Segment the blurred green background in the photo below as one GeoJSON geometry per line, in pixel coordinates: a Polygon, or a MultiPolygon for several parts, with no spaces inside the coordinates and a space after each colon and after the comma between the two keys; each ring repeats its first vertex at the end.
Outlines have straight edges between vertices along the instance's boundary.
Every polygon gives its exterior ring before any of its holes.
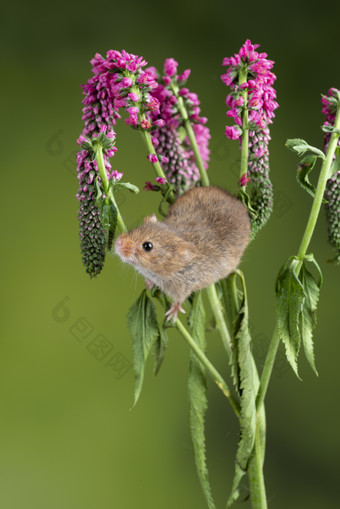
{"type": "MultiPolygon", "coordinates": [[[[2,301],[0,375],[1,410],[0,431],[0,507],[4,509],[56,509],[205,508],[195,470],[189,430],[186,391],[188,351],[181,338],[173,332],[164,364],[156,380],[149,362],[141,399],[134,410],[130,411],[133,394],[132,351],[124,316],[144,285],[140,277],[109,256],[101,276],[91,281],[83,269],[79,249],[75,167],[76,139],[82,130],[80,85],[90,77],[89,61],[97,51],[103,54],[109,49],[124,49],[142,56],[160,69],[166,56],[180,61],[180,69],[192,68],[189,89],[198,93],[212,133],[210,175],[212,183],[235,190],[238,144],[224,140],[226,89],[220,80],[222,58],[234,54],[248,37],[275,61],[279,107],[271,134],[271,169],[276,198],[272,220],[247,251],[242,264],[248,286],[255,355],[261,366],[274,324],[273,284],[281,263],[291,254],[296,254],[312,199],[297,186],[295,179],[297,158],[283,146],[288,137],[300,137],[322,147],[320,93],[340,86],[338,25],[339,7],[307,3],[197,2],[60,2],[8,2],[2,8],[0,36],[2,40],[2,247],[2,301]],[[105,341],[107,355],[102,358],[96,344],[105,341]]],[[[300,356],[301,383],[287,366],[281,350],[267,398],[268,436],[265,470],[269,508],[337,508],[339,500],[339,292],[339,268],[327,263],[333,253],[327,242],[326,223],[322,212],[310,249],[316,256],[325,274],[315,336],[318,379],[300,356]]],[[[207,444],[211,480],[218,507],[223,507],[231,486],[238,427],[232,412],[217,389],[209,383],[209,411],[207,417],[207,444]]],[[[117,127],[117,152],[112,167],[125,172],[126,179],[140,186],[154,178],[141,138],[121,122],[117,127]]],[[[130,227],[155,209],[159,196],[142,192],[136,197],[127,195],[120,208],[130,227]]],[[[218,335],[209,334],[209,356],[222,373],[228,371],[218,335]]],[[[248,500],[234,507],[251,507],[248,500]]]]}

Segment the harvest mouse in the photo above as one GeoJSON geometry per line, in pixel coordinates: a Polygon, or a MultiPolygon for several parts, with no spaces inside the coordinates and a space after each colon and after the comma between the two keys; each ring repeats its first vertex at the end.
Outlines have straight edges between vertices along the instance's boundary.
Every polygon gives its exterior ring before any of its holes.
{"type": "Polygon", "coordinates": [[[237,266],[249,241],[250,231],[250,221],[246,207],[236,197],[217,187],[210,186],[193,188],[182,195],[171,205],[164,221],[159,222],[154,214],[145,218],[143,224],[130,232],[121,234],[116,240],[115,250],[123,262],[130,264],[145,277],[146,285],[150,290],[154,284],[173,300],[173,304],[166,314],[168,320],[172,318],[176,321],[178,312],[183,310],[181,306],[183,302],[192,292],[206,287],[229,275],[237,266]]]}

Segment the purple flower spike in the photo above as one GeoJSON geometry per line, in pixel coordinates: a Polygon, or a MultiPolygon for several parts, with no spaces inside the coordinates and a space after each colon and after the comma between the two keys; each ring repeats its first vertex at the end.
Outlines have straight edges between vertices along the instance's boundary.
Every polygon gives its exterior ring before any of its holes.
{"type": "MultiPolygon", "coordinates": [[[[252,219],[252,232],[253,236],[269,219],[273,206],[273,200],[272,185],[269,178],[269,154],[268,145],[270,138],[269,127],[275,116],[274,111],[278,106],[276,99],[276,92],[273,86],[276,76],[271,72],[274,62],[267,59],[267,53],[257,53],[258,45],[254,45],[248,39],[241,48],[239,52],[232,57],[228,57],[223,60],[223,65],[227,67],[226,73],[221,76],[222,81],[232,90],[226,100],[228,110],[226,115],[232,118],[235,125],[226,127],[225,134],[228,139],[238,139],[241,146],[242,138],[242,123],[244,108],[248,110],[249,149],[248,158],[248,174],[251,179],[251,207],[256,211],[257,217],[252,219]],[[239,83],[240,75],[246,76],[246,81],[239,83]],[[246,91],[246,105],[244,99],[244,91],[246,91]]],[[[240,185],[244,186],[244,179],[240,179],[240,185]]]]}
{"type": "Polygon", "coordinates": [[[170,58],[165,60],[164,67],[165,75],[158,77],[158,87],[152,91],[152,96],[158,100],[159,106],[159,111],[152,115],[153,125],[159,128],[152,133],[152,142],[159,156],[163,156],[161,160],[167,180],[176,187],[177,192],[180,193],[194,186],[200,178],[200,174],[196,164],[194,155],[188,138],[180,137],[179,131],[183,126],[183,120],[178,108],[178,100],[171,85],[178,89],[178,95],[182,97],[191,122],[205,169],[208,169],[209,156],[210,152],[208,146],[211,133],[206,125],[208,119],[200,115],[200,103],[197,94],[193,93],[187,88],[182,86],[190,74],[190,69],[185,70],[181,75],[176,75],[178,63],[174,59],[170,58]],[[161,120],[158,119],[161,114],[161,120]]]}

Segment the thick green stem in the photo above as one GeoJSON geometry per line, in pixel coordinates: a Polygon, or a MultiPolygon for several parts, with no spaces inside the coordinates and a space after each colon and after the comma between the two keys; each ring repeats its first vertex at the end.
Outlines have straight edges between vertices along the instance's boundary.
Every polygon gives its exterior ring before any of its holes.
{"type": "Polygon", "coordinates": [[[267,503],[264,479],[263,472],[263,458],[262,456],[261,445],[260,426],[258,423],[256,432],[255,443],[252,455],[249,461],[248,470],[248,474],[252,507],[252,509],[267,509],[267,503]]]}
{"type": "Polygon", "coordinates": [[[216,323],[216,325],[220,333],[222,340],[224,346],[229,356],[231,356],[231,341],[228,329],[225,322],[222,306],[220,301],[217,295],[216,289],[214,284],[212,284],[206,288],[210,304],[216,323]]]}
{"type": "MultiPolygon", "coordinates": [[[[245,174],[247,174],[248,168],[249,137],[248,116],[247,94],[247,90],[243,90],[241,94],[242,94],[243,102],[242,109],[243,107],[242,122],[242,128],[243,132],[242,137],[241,154],[240,177],[245,174]]],[[[238,84],[241,85],[247,81],[247,68],[245,68],[240,70],[239,76],[239,80],[238,84]]]]}
{"type": "Polygon", "coordinates": [[[98,145],[96,148],[96,158],[98,169],[99,174],[101,178],[103,189],[105,193],[110,199],[114,205],[117,210],[117,221],[121,231],[126,232],[127,230],[126,226],[124,222],[118,207],[113,195],[112,189],[110,189],[106,171],[104,159],[102,146],[98,145]]]}
{"type": "Polygon", "coordinates": [[[206,368],[210,376],[220,389],[223,393],[229,400],[237,416],[241,415],[238,401],[234,397],[230,391],[225,381],[205,355],[180,321],[181,320],[177,319],[176,326],[179,331],[182,335],[189,346],[193,351],[202,363],[206,368]]]}

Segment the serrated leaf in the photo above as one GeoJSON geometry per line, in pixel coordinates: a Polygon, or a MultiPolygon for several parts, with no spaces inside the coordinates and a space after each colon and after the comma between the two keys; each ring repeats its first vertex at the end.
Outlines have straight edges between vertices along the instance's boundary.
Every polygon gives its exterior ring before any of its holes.
{"type": "MultiPolygon", "coordinates": [[[[212,496],[209,480],[206,458],[204,421],[207,408],[207,386],[205,369],[192,351],[190,353],[188,388],[189,404],[190,428],[194,451],[196,467],[200,483],[209,509],[215,509],[215,505],[212,496]]],[[[203,352],[205,349],[205,312],[202,299],[201,292],[198,292],[195,296],[195,300],[193,306],[193,328],[192,332],[193,338],[203,352]]]]}
{"type": "Polygon", "coordinates": [[[145,288],[139,297],[129,310],[127,317],[129,330],[132,338],[133,354],[135,379],[134,400],[133,407],[135,406],[140,395],[144,377],[145,364],[153,344],[158,335],[158,326],[156,318],[155,307],[153,303],[148,296],[145,288]]]}
{"type": "Polygon", "coordinates": [[[294,271],[295,261],[293,260],[290,265],[279,274],[276,285],[276,310],[277,326],[280,337],[285,346],[286,354],[288,360],[297,376],[299,377],[298,373],[297,360],[300,347],[301,339],[299,327],[300,321],[300,317],[304,303],[305,296],[302,284],[297,277],[294,271]]]}
{"type": "Polygon", "coordinates": [[[240,270],[238,273],[242,287],[242,297],[240,307],[236,324],[235,337],[238,344],[238,364],[240,385],[239,389],[240,395],[240,424],[241,432],[236,457],[236,463],[232,491],[228,501],[228,506],[238,499],[240,482],[247,470],[250,457],[252,453],[255,441],[256,425],[256,396],[258,381],[251,350],[251,339],[249,331],[248,304],[244,278],[240,270]]]}
{"type": "Polygon", "coordinates": [[[166,328],[165,323],[163,323],[158,325],[158,335],[156,340],[153,344],[153,354],[155,358],[155,362],[154,375],[157,375],[164,359],[165,354],[168,344],[168,336],[166,328]]]}
{"type": "Polygon", "coordinates": [[[322,159],[325,159],[325,154],[319,149],[308,144],[305,140],[301,139],[289,139],[286,141],[286,145],[289,150],[296,152],[299,156],[303,155],[308,151],[312,152],[322,159]]]}
{"type": "Polygon", "coordinates": [[[308,270],[304,262],[301,268],[300,278],[304,289],[305,296],[305,300],[302,312],[301,323],[301,333],[303,345],[306,357],[315,374],[318,375],[315,365],[315,361],[313,339],[313,330],[316,324],[316,313],[319,296],[319,292],[322,280],[319,273],[319,282],[315,281],[314,277],[308,270]]]}

